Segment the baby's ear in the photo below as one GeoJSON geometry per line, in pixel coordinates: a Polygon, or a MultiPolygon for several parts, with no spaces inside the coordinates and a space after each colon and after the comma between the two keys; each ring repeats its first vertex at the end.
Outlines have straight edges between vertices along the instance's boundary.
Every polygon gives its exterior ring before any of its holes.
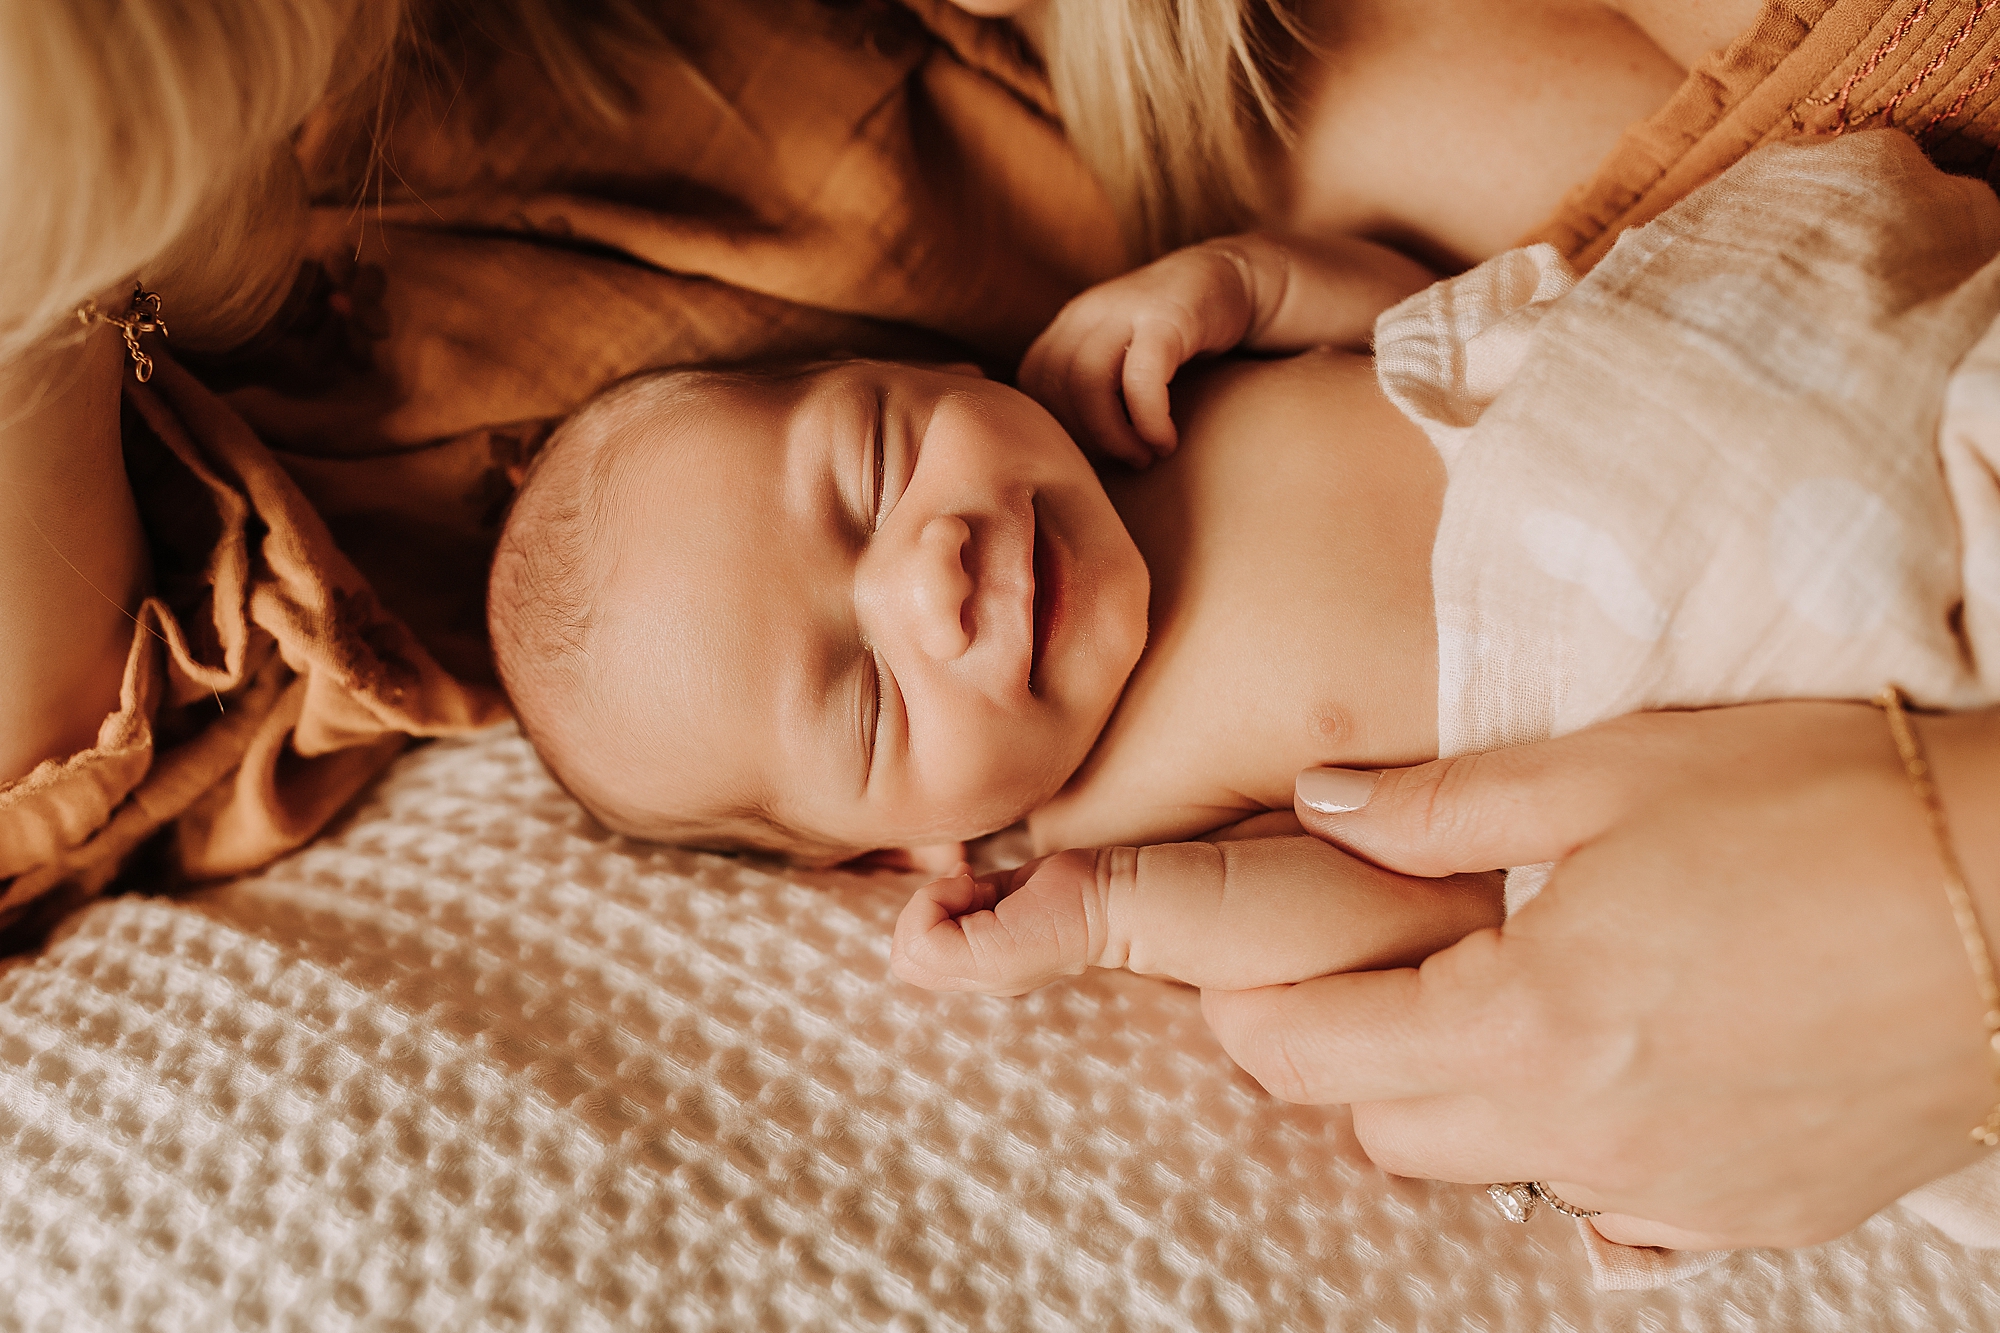
{"type": "Polygon", "coordinates": [[[874,870],[887,870],[899,872],[921,872],[941,877],[950,875],[965,865],[965,847],[961,841],[911,847],[878,849],[841,863],[841,868],[864,872],[874,870]]]}

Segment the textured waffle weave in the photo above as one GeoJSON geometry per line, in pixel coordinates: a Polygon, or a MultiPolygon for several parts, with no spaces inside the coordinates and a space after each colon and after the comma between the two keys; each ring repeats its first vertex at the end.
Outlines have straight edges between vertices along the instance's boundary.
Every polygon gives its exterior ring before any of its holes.
{"type": "Polygon", "coordinates": [[[267,872],[181,901],[127,897],[92,906],[46,952],[0,971],[0,1330],[899,1329],[1912,1330],[2000,1328],[1999,1266],[1893,1209],[1845,1240],[1803,1253],[1747,1252],[1681,1287],[1649,1293],[1595,1293],[1571,1223],[1551,1216],[1510,1228],[1475,1190],[1389,1179],[1365,1162],[1339,1113],[1278,1105],[1232,1067],[1202,1026],[1191,991],[1104,972],[1017,1001],[929,996],[887,978],[887,931],[909,885],[632,845],[598,832],[553,788],[516,734],[505,729],[414,753],[340,829],[267,872]]]}

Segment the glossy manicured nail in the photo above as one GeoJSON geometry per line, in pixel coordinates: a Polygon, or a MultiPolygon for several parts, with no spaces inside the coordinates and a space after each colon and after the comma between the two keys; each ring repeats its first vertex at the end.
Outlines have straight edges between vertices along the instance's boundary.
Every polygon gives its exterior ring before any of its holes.
{"type": "Polygon", "coordinates": [[[1356,811],[1366,806],[1379,782],[1380,774],[1373,771],[1326,767],[1301,771],[1295,781],[1295,793],[1299,802],[1319,813],[1340,813],[1356,811]]]}

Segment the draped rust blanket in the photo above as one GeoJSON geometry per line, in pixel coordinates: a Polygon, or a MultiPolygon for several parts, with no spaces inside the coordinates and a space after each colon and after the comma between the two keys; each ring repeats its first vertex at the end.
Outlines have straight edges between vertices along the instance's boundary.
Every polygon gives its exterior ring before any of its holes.
{"type": "MultiPolygon", "coordinates": [[[[560,418],[610,380],[644,367],[835,353],[971,359],[1002,375],[1068,296],[1122,267],[1110,208],[1062,138],[1041,72],[1004,27],[973,20],[940,0],[693,0],[677,8],[671,48],[630,48],[619,59],[634,105],[616,127],[571,110],[527,57],[502,57],[469,78],[432,68],[398,82],[379,142],[369,126],[309,123],[300,150],[319,201],[294,298],[266,335],[230,356],[163,368],[150,386],[127,385],[127,460],[153,549],[156,593],[139,616],[119,711],[105,720],[96,747],[0,788],[0,927],[98,893],[138,853],[152,881],[231,875],[269,860],[317,833],[413,737],[454,734],[504,717],[483,645],[483,571],[520,468],[560,418]]],[[[1759,143],[1882,123],[1908,130],[1948,169],[1986,174],[2000,139],[2000,8],[1990,0],[1772,0],[1750,33],[1696,69],[1666,108],[1629,131],[1615,153],[1538,234],[1584,264],[1759,143]]]]}

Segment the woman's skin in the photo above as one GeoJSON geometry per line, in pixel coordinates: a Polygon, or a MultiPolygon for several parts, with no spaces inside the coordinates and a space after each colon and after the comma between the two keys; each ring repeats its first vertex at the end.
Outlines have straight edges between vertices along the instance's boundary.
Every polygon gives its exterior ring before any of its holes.
{"type": "MultiPolygon", "coordinates": [[[[0,367],[0,679],[8,683],[9,704],[0,710],[0,783],[19,778],[43,762],[94,746],[99,725],[118,705],[119,689],[148,568],[144,539],[123,464],[119,430],[121,376],[130,373],[119,333],[100,324],[83,341],[0,367]]],[[[100,308],[121,309],[128,293],[121,291],[100,298],[100,308]]]]}
{"type": "MultiPolygon", "coordinates": [[[[1683,84],[1688,68],[1751,26],[1763,0],[1289,0],[1311,49],[1297,54],[1281,86],[1296,139],[1287,150],[1272,143],[1263,173],[1276,201],[1264,227],[1322,239],[1361,237],[1391,246],[1444,271],[1460,271],[1513,246],[1555,212],[1567,194],[1588,180],[1628,126],[1655,112],[1683,84]]],[[[960,7],[983,16],[1011,16],[1032,42],[1042,37],[1047,0],[959,0],[960,7]]]]}
{"type": "MultiPolygon", "coordinates": [[[[1267,171],[1281,194],[1273,223],[1294,234],[1359,236],[1382,242],[1452,273],[1508,249],[1552,215],[1567,192],[1589,179],[1628,125],[1654,113],[1685,80],[1686,68],[1616,6],[1589,0],[1305,0],[1296,7],[1323,59],[1303,56],[1293,106],[1297,143],[1267,171]]],[[[1684,48],[1690,40],[1674,22],[1661,33],[1684,48]]]]}
{"type": "MultiPolygon", "coordinates": [[[[1548,891],[1503,928],[1436,956],[1422,970],[1211,999],[1206,1012],[1229,1049],[1288,1096],[1356,1102],[1357,1133],[1388,1169],[1459,1181],[1550,1179],[1563,1197],[1608,1213],[1595,1224],[1611,1240],[1685,1248],[1817,1242],[1843,1233],[1899,1195],[1980,1157],[1968,1134],[1999,1098],[1976,985],[1943,891],[1941,862],[1881,714],[1862,705],[1775,704],[1628,718],[1561,741],[1389,775],[1363,812],[1317,823],[1317,830],[1391,866],[1434,874],[1475,864],[1564,859],[1548,891]]],[[[1991,941],[2000,918],[2000,710],[1918,720],[1991,941]]]]}

